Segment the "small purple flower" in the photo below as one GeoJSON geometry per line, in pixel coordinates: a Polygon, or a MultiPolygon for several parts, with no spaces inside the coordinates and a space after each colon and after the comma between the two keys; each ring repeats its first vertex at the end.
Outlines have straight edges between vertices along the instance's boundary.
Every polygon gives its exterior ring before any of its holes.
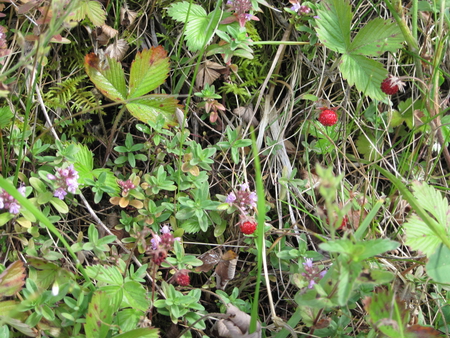
{"type": "MultiPolygon", "coordinates": [[[[20,204],[10,195],[5,191],[4,190],[0,190],[0,209],[7,209],[10,213],[15,215],[19,213],[20,211],[20,204]]],[[[22,185],[17,189],[22,196],[25,196],[26,186],[22,185]]]]}
{"type": "Polygon", "coordinates": [[[313,263],[313,259],[309,258],[307,258],[303,264],[305,272],[302,273],[302,274],[308,282],[308,288],[311,289],[315,286],[314,285],[318,283],[318,281],[324,277],[327,271],[326,269],[322,270],[317,266],[316,267],[313,263]]]}
{"type": "Polygon", "coordinates": [[[54,196],[62,200],[64,199],[68,192],[75,194],[78,187],[78,180],[79,176],[77,171],[74,168],[73,164],[72,164],[65,168],[61,167],[62,168],[56,168],[56,175],[50,174],[46,175],[48,179],[55,181],[56,188],[54,192],[54,196]]]}
{"type": "Polygon", "coordinates": [[[236,200],[236,196],[233,191],[232,193],[231,191],[230,195],[229,193],[225,201],[225,202],[231,204],[235,202],[236,200]]]}
{"type": "Polygon", "coordinates": [[[249,190],[249,185],[246,183],[244,183],[239,185],[240,190],[234,192],[230,192],[225,201],[225,202],[231,204],[229,205],[234,205],[240,209],[247,215],[249,209],[256,208],[257,196],[255,192],[249,190]]]}
{"type": "Polygon", "coordinates": [[[18,214],[20,211],[20,205],[16,202],[12,202],[11,204],[10,202],[9,208],[9,212],[12,214],[18,214]]]}
{"type": "Polygon", "coordinates": [[[167,225],[163,225],[165,226],[162,226],[161,230],[160,230],[162,234],[170,233],[171,230],[169,226],[167,225]]]}
{"type": "Polygon", "coordinates": [[[153,238],[151,240],[152,248],[153,250],[157,250],[161,241],[161,237],[158,235],[154,233],[152,234],[153,238]]]}

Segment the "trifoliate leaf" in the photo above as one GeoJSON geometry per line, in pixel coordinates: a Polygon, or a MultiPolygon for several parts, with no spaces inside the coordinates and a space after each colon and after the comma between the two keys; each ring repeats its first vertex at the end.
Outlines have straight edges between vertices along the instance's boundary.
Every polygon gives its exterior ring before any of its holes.
{"type": "Polygon", "coordinates": [[[95,26],[99,27],[105,24],[106,19],[106,15],[100,3],[96,1],[85,1],[86,7],[86,12],[87,16],[95,26]]]}
{"type": "Polygon", "coordinates": [[[400,29],[397,24],[378,18],[377,18],[367,23],[363,28],[362,27],[352,42],[349,51],[351,53],[378,57],[387,51],[394,52],[401,48],[404,39],[400,29]]]}
{"type": "Polygon", "coordinates": [[[321,9],[317,11],[318,18],[316,21],[318,27],[316,30],[320,40],[327,48],[340,53],[345,53],[350,48],[350,32],[352,16],[351,6],[347,0],[326,0],[323,4],[321,9]]]}
{"type": "Polygon", "coordinates": [[[381,63],[361,55],[349,54],[344,54],[342,57],[342,61],[339,67],[343,77],[348,81],[349,85],[355,85],[358,90],[375,100],[384,100],[385,94],[381,91],[380,86],[381,82],[387,77],[387,72],[381,63]]]}

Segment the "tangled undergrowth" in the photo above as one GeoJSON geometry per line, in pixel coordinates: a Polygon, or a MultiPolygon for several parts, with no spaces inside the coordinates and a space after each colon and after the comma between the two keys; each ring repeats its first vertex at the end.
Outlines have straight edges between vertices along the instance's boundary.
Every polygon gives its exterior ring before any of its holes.
{"type": "Polygon", "coordinates": [[[448,299],[450,245],[448,192],[450,103],[449,0],[410,1],[407,6],[398,0],[361,1],[337,0],[279,2],[260,0],[197,1],[5,0],[0,2],[0,149],[1,153],[0,206],[2,272],[0,276],[0,337],[85,337],[89,338],[178,337],[244,338],[269,337],[440,337],[449,336],[450,306],[448,299]]]}

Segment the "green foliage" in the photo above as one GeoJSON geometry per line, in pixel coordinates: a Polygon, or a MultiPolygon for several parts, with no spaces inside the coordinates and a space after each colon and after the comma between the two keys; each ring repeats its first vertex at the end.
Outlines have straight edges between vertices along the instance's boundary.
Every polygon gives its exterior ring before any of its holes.
{"type": "Polygon", "coordinates": [[[147,161],[147,156],[143,154],[134,154],[144,148],[144,144],[140,143],[136,144],[133,144],[133,140],[132,136],[129,132],[126,137],[125,144],[124,146],[118,146],[114,148],[117,152],[121,153],[125,153],[126,155],[119,156],[114,162],[116,164],[123,164],[127,161],[132,167],[136,167],[136,160],[147,161]]]}
{"type": "Polygon", "coordinates": [[[368,22],[364,27],[359,30],[355,37],[351,41],[351,27],[353,15],[351,10],[351,6],[348,0],[327,0],[321,4],[321,8],[317,11],[318,19],[316,19],[317,26],[316,30],[320,40],[328,48],[342,54],[341,61],[339,67],[343,76],[347,80],[350,85],[356,85],[357,89],[373,99],[381,100],[385,98],[385,94],[382,93],[380,87],[381,83],[387,76],[387,72],[380,62],[368,58],[368,56],[374,57],[378,57],[387,52],[395,52],[402,47],[403,38],[400,28],[394,23],[378,18],[368,22]]]}
{"type": "MultiPolygon", "coordinates": [[[[154,305],[158,310],[158,312],[171,318],[172,322],[176,324],[178,322],[178,318],[184,318],[190,324],[192,324],[199,319],[201,314],[205,313],[205,308],[200,303],[201,290],[197,289],[193,289],[186,295],[185,295],[179,291],[175,290],[174,286],[163,281],[161,286],[166,298],[164,299],[159,299],[155,301],[154,305]]],[[[206,326],[203,320],[199,320],[193,327],[203,330],[206,326]]]]}
{"type": "Polygon", "coordinates": [[[90,89],[79,85],[87,78],[86,74],[73,77],[69,77],[57,86],[52,86],[44,95],[44,103],[50,108],[67,108],[69,104],[78,111],[85,111],[97,109],[99,103],[90,89]]]}
{"type": "Polygon", "coordinates": [[[192,4],[191,2],[183,1],[171,5],[168,10],[168,15],[177,21],[186,24],[184,33],[188,48],[193,52],[197,52],[206,44],[210,41],[220,20],[225,18],[230,15],[219,10],[216,10],[208,14],[200,5],[192,4]]]}

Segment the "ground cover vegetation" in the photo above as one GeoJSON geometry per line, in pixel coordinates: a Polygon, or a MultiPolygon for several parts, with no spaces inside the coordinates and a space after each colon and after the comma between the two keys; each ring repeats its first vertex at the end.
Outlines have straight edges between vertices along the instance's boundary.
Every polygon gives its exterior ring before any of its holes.
{"type": "Polygon", "coordinates": [[[345,0],[300,1],[240,0],[216,1],[135,0],[0,0],[0,234],[0,337],[84,337],[88,338],[187,337],[412,337],[449,337],[450,225],[448,197],[450,114],[449,0],[345,0]]]}

